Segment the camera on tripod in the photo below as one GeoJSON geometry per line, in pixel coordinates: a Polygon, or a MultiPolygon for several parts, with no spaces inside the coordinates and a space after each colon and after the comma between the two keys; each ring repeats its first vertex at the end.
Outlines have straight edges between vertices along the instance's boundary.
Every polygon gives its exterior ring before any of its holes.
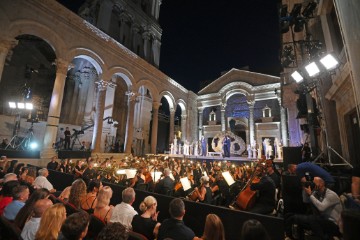
{"type": "Polygon", "coordinates": [[[308,188],[310,185],[310,187],[312,191],[315,187],[315,185],[313,181],[314,178],[313,177],[309,172],[305,172],[305,182],[302,183],[304,187],[308,188]]]}
{"type": "Polygon", "coordinates": [[[84,134],[84,131],[83,130],[79,130],[73,129],[75,135],[76,134],[77,135],[84,134]]]}

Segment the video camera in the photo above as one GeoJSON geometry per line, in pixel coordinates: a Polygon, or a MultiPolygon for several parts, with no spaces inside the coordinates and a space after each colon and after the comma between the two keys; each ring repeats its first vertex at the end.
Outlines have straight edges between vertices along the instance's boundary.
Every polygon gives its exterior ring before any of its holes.
{"type": "Polygon", "coordinates": [[[84,131],[83,130],[79,130],[73,129],[74,133],[78,135],[80,134],[84,134],[84,131]]]}
{"type": "Polygon", "coordinates": [[[309,172],[305,172],[305,176],[304,176],[306,180],[306,181],[302,183],[303,186],[307,188],[310,186],[310,187],[312,191],[315,187],[315,185],[313,181],[314,178],[313,177],[309,172]]]}

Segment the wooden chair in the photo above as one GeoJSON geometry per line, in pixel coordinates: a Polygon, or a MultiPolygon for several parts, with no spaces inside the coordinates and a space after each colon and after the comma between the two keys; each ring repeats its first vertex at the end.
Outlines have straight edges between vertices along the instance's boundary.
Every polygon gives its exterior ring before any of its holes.
{"type": "Polygon", "coordinates": [[[148,240],[148,238],[141,234],[133,231],[129,231],[129,235],[128,240],[148,240]]]}
{"type": "Polygon", "coordinates": [[[96,239],[98,235],[104,227],[105,227],[106,223],[97,217],[93,215],[90,215],[90,221],[88,229],[88,232],[86,236],[86,239],[96,239]]]}

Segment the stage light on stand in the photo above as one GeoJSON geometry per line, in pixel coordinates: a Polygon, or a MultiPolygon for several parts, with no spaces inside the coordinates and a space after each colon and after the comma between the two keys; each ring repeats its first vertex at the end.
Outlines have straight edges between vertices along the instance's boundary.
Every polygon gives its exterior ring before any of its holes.
{"type": "Polygon", "coordinates": [[[309,76],[312,77],[319,73],[320,73],[320,69],[318,67],[315,62],[312,62],[306,66],[305,67],[306,70],[309,76]]]}
{"type": "Polygon", "coordinates": [[[20,102],[18,102],[17,105],[18,109],[25,109],[25,104],[20,102]]]}
{"type": "Polygon", "coordinates": [[[320,61],[325,68],[327,69],[325,70],[331,70],[337,67],[339,63],[331,54],[327,54],[326,56],[321,59],[320,60],[320,61]]]}
{"type": "Polygon", "coordinates": [[[30,150],[34,150],[38,148],[38,144],[35,142],[31,142],[29,146],[30,150]]]}
{"type": "Polygon", "coordinates": [[[302,81],[303,81],[304,78],[302,76],[298,71],[296,71],[292,73],[291,76],[294,80],[298,83],[302,81]]]}
{"type": "Polygon", "coordinates": [[[32,110],[33,108],[33,104],[31,103],[25,103],[25,108],[28,110],[32,110]]]}
{"type": "Polygon", "coordinates": [[[14,102],[9,102],[9,107],[12,109],[16,109],[16,103],[14,102]]]}

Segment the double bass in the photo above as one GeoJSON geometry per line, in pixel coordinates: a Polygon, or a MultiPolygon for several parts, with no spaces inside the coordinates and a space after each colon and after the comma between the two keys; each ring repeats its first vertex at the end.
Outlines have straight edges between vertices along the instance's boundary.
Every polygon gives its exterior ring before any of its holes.
{"type": "Polygon", "coordinates": [[[260,179],[257,175],[257,169],[260,163],[264,162],[263,161],[259,161],[255,167],[255,171],[252,174],[249,179],[236,198],[235,204],[239,207],[240,210],[249,211],[254,205],[256,201],[257,192],[252,190],[251,191],[250,185],[254,183],[259,183],[260,179]]]}

